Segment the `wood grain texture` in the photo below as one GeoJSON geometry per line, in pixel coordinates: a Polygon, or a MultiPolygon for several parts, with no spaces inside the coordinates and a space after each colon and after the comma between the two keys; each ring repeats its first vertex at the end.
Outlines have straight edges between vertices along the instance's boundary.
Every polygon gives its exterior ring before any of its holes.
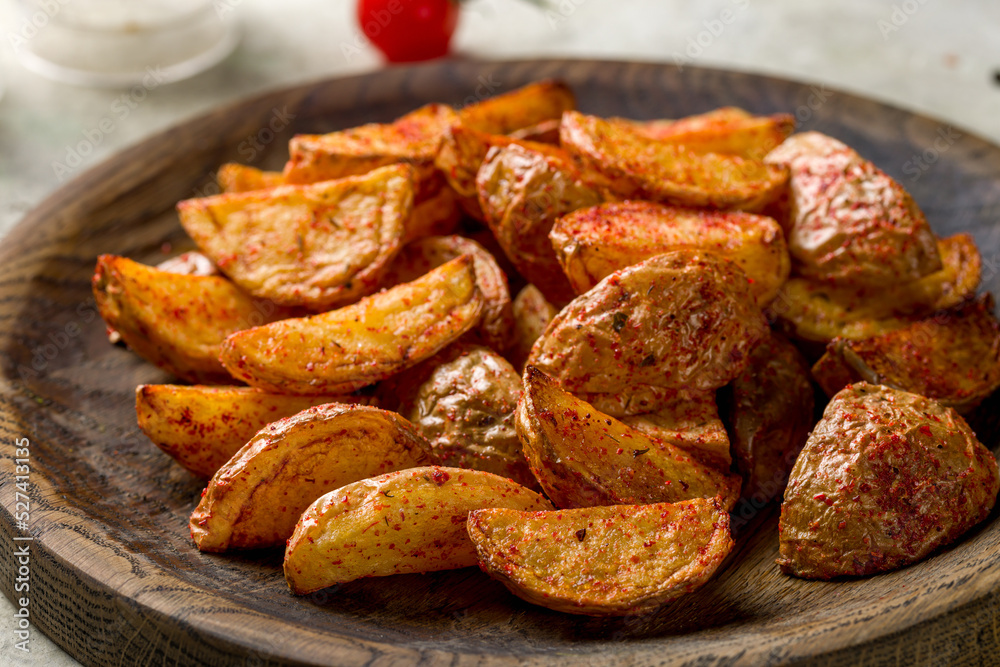
{"type": "MultiPolygon", "coordinates": [[[[341,665],[627,665],[896,664],[986,664],[999,653],[1000,524],[996,514],[957,545],[911,568],[866,579],[838,582],[807,582],[783,576],[778,571],[775,507],[736,512],[737,548],[728,567],[701,591],[644,618],[602,620],[562,615],[525,604],[475,569],[359,581],[298,599],[290,595],[281,576],[279,550],[231,557],[198,553],[188,536],[187,521],[202,485],[149,442],[135,426],[134,385],[169,378],[123,349],[108,346],[88,285],[98,253],[117,253],[150,263],[163,259],[162,244],[188,248],[172,208],[177,200],[211,192],[211,173],[223,161],[246,161],[238,147],[280,113],[292,117],[291,125],[254,158],[255,167],[280,167],[291,132],[319,132],[395,117],[427,101],[467,104],[485,91],[483,81],[498,82],[497,93],[543,77],[561,77],[574,88],[584,112],[640,118],[672,117],[735,104],[759,113],[790,112],[799,116],[799,128],[826,132],[850,144],[908,187],[940,235],[968,229],[984,253],[984,289],[1000,290],[1000,148],[936,121],[827,89],[740,73],[649,64],[580,61],[451,62],[315,83],[265,95],[210,114],[162,133],[112,158],[63,187],[24,220],[0,248],[0,476],[2,589],[14,598],[14,440],[31,440],[31,621],[84,664],[341,665]],[[912,160],[926,151],[935,158],[926,171],[914,170],[912,160]]],[[[998,443],[987,417],[1000,412],[996,395],[981,410],[980,429],[994,453],[998,443]]]]}

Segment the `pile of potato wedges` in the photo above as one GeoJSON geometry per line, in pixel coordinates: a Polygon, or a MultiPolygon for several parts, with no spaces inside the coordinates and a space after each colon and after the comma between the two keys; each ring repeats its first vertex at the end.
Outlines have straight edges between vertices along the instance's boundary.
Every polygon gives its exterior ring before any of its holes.
{"type": "Polygon", "coordinates": [[[92,288],[112,338],[185,383],[136,388],[137,423],[153,442],[192,474],[210,480],[190,519],[191,537],[203,552],[283,546],[287,585],[298,595],[360,578],[478,566],[526,601],[563,612],[594,615],[642,614],[695,590],[721,569],[735,546],[731,512],[781,499],[779,568],[803,579],[867,575],[911,564],[956,539],[990,513],[1000,486],[996,461],[962,417],[1000,387],[1000,329],[991,295],[977,296],[981,258],[970,235],[937,238],[914,199],[893,179],[845,144],[816,132],[796,133],[790,114],[757,116],[731,106],[683,119],[642,121],[584,114],[566,84],[546,80],[459,109],[431,103],[394,121],[293,138],[282,173],[229,163],[218,170],[222,194],[179,202],[179,221],[200,249],[152,267],[116,255],[99,257],[92,288]]]}

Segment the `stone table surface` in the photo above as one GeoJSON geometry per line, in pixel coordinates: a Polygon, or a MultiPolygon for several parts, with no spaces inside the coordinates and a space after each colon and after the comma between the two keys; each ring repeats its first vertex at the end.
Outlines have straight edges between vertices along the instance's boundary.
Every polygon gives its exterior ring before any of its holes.
{"type": "MultiPolygon", "coordinates": [[[[466,3],[454,44],[456,56],[481,58],[570,57],[656,61],[745,70],[802,80],[870,97],[939,118],[945,126],[1000,142],[1000,3],[990,0],[931,2],[924,0],[841,0],[837,3],[791,0],[548,0],[547,11],[518,0],[471,0],[466,3]],[[717,20],[728,10],[730,23],[717,20]]],[[[383,66],[378,53],[364,43],[353,20],[353,0],[215,0],[217,6],[231,9],[243,36],[235,52],[215,68],[188,80],[150,88],[122,114],[122,90],[76,87],[47,80],[22,68],[15,60],[11,35],[21,34],[22,24],[15,1],[0,0],[0,19],[5,41],[0,57],[0,191],[0,240],[29,211],[60,185],[124,147],[221,104],[270,89],[326,77],[366,72],[383,66]],[[90,145],[85,156],[69,158],[82,141],[90,145]]],[[[37,631],[32,632],[29,654],[15,649],[13,606],[0,596],[0,665],[68,665],[79,664],[37,631]]]]}

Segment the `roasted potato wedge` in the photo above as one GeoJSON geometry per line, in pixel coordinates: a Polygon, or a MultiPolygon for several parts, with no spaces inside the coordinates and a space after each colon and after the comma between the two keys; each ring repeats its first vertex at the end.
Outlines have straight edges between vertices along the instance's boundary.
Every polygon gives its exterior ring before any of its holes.
{"type": "Polygon", "coordinates": [[[732,508],[739,494],[740,479],[704,463],[667,441],[658,439],[598,411],[592,406],[561,389],[553,379],[529,365],[524,376],[524,396],[517,410],[516,423],[525,456],[546,494],[558,508],[673,502],[694,498],[718,498],[727,511],[732,508]]]}
{"type": "Polygon", "coordinates": [[[286,305],[321,310],[355,301],[376,290],[389,264],[401,248],[413,201],[412,171],[408,165],[392,165],[360,176],[302,186],[284,186],[270,190],[186,200],[177,205],[183,228],[227,276],[252,295],[286,305]]]}
{"type": "Polygon", "coordinates": [[[239,193],[273,188],[285,184],[283,173],[265,171],[249,166],[236,163],[228,163],[222,165],[219,169],[216,176],[218,184],[223,193],[239,193]]]}
{"type": "Polygon", "coordinates": [[[529,488],[537,488],[538,484],[528,467],[514,423],[514,414],[522,392],[521,376],[507,361],[489,348],[471,345],[453,345],[422,364],[432,366],[420,374],[424,376],[398,409],[431,444],[437,462],[442,465],[488,471],[512,479],[529,488]]]}
{"type": "Polygon", "coordinates": [[[501,508],[470,511],[467,528],[482,569],[524,600],[561,612],[599,616],[650,613],[667,602],[692,592],[711,578],[735,545],[729,533],[729,516],[716,500],[695,499],[681,502],[532,512],[501,508]]]}
{"type": "Polygon", "coordinates": [[[813,366],[813,375],[827,394],[833,396],[848,384],[859,381],[885,385],[931,398],[946,406],[955,408],[960,414],[969,412],[1000,386],[1000,325],[993,313],[995,304],[989,294],[976,300],[917,321],[903,328],[862,340],[835,339],[828,345],[826,354],[813,366]]]}
{"type": "Polygon", "coordinates": [[[221,362],[234,376],[253,386],[276,393],[321,394],[348,393],[386,378],[431,356],[477,324],[483,310],[483,301],[477,286],[472,256],[464,255],[431,271],[414,281],[396,286],[343,308],[311,317],[290,319],[270,325],[251,329],[226,339],[219,354],[221,362]]]}
{"type": "Polygon", "coordinates": [[[729,437],[720,416],[714,391],[705,391],[679,396],[655,412],[624,416],[620,418],[623,423],[652,437],[669,443],[722,470],[728,470],[732,463],[729,437]]]}
{"type": "Polygon", "coordinates": [[[224,277],[185,275],[156,269],[119,256],[101,255],[97,261],[92,287],[99,311],[104,320],[132,350],[148,361],[182,379],[197,383],[230,383],[232,378],[219,361],[218,355],[224,340],[231,333],[260,325],[286,314],[271,302],[254,300],[224,277]]]}
{"type": "Polygon", "coordinates": [[[750,288],[760,306],[770,303],[790,273],[790,260],[783,233],[778,223],[768,217],[742,212],[725,212],[677,207],[641,201],[607,203],[575,211],[558,219],[552,227],[549,236],[557,258],[571,284],[578,294],[586,292],[611,273],[659,254],[683,248],[699,249],[715,253],[734,262],[742,268],[751,282],[750,288]]]}
{"type": "Polygon", "coordinates": [[[772,333],[751,352],[749,364],[729,386],[728,419],[737,466],[744,479],[742,496],[758,507],[781,495],[791,470],[814,424],[814,392],[810,379],[808,364],[800,351],[780,334],[772,333]]]}
{"type": "Polygon", "coordinates": [[[314,407],[266,426],[214,474],[190,520],[191,535],[201,551],[215,551],[268,547],[283,544],[291,535],[302,512],[317,498],[346,484],[385,473],[431,463],[430,447],[409,422],[395,413],[372,407],[331,403],[314,407]]]}
{"type": "Polygon", "coordinates": [[[547,301],[539,289],[532,284],[528,284],[518,294],[515,298],[512,305],[512,311],[514,322],[514,331],[513,342],[508,352],[508,358],[516,369],[523,371],[525,363],[535,342],[543,333],[548,324],[556,315],[558,311],[552,304],[547,301]]]}
{"type": "Polygon", "coordinates": [[[158,447],[195,475],[210,478],[264,426],[316,405],[327,403],[373,403],[372,397],[348,395],[334,396],[294,396],[268,393],[248,387],[222,386],[146,384],[136,387],[136,412],[139,427],[158,447]]]}
{"type": "Polygon", "coordinates": [[[462,214],[456,193],[439,174],[432,179],[437,182],[427,186],[428,191],[422,199],[415,198],[411,215],[404,225],[404,244],[429,236],[445,235],[452,234],[458,227],[462,214]]]}
{"type": "Polygon", "coordinates": [[[787,237],[796,272],[804,277],[849,286],[892,286],[917,280],[943,268],[935,237],[920,208],[901,185],[845,144],[817,132],[807,132],[793,136],[767,156],[766,163],[787,167],[790,175],[790,226],[787,237]]]}
{"type": "Polygon", "coordinates": [[[431,466],[409,469],[351,483],[319,498],[304,512],[286,548],[284,563],[285,577],[293,594],[303,594],[363,577],[444,570],[476,565],[475,551],[465,527],[468,512],[492,506],[531,511],[551,509],[551,505],[542,496],[507,479],[487,472],[431,466]]]}
{"type": "Polygon", "coordinates": [[[847,387],[832,399],[798,458],[785,491],[780,520],[779,564],[784,572],[803,578],[828,579],[844,575],[861,576],[895,569],[917,561],[953,541],[989,515],[1000,487],[996,460],[954,410],[925,397],[877,385],[858,383],[847,387]]]}
{"type": "Polygon", "coordinates": [[[581,164],[605,175],[614,185],[622,198],[648,200],[683,206],[725,209],[758,210],[779,196],[789,179],[786,167],[740,157],[713,153],[700,154],[676,144],[653,139],[626,123],[618,123],[570,111],[564,114],[560,128],[560,142],[581,164]]]}
{"type": "Polygon", "coordinates": [[[558,306],[565,304],[575,296],[575,292],[567,280],[557,260],[548,236],[553,224],[557,218],[574,210],[598,204],[605,200],[600,188],[584,181],[583,175],[568,158],[549,151],[544,153],[515,144],[491,149],[477,176],[479,200],[486,221],[505,253],[523,276],[542,291],[548,301],[558,306]]]}
{"type": "Polygon", "coordinates": [[[854,340],[876,336],[905,326],[914,320],[939,310],[957,305],[974,296],[980,280],[981,257],[972,237],[965,233],[938,240],[943,266],[941,270],[913,282],[877,288],[846,288],[794,277],[787,281],[767,309],[769,318],[780,321],[782,329],[791,336],[800,340],[826,343],[838,337],[854,340]]]}
{"type": "MultiPolygon", "coordinates": [[[[576,298],[555,317],[533,347],[528,363],[557,378],[559,383],[573,393],[614,393],[629,394],[643,386],[710,391],[726,384],[742,371],[753,348],[768,333],[768,327],[750,292],[746,276],[737,265],[713,254],[686,249],[660,255],[613,273],[588,292],[576,298]]],[[[655,411],[658,406],[650,405],[643,412],[655,411]]]]}
{"type": "Polygon", "coordinates": [[[760,160],[789,137],[795,129],[795,118],[790,114],[776,114],[769,116],[753,116],[742,110],[730,107],[680,119],[673,122],[656,121],[637,124],[639,130],[651,138],[679,145],[697,153],[715,153],[733,155],[755,160],[760,160]]]}
{"type": "Polygon", "coordinates": [[[558,120],[564,112],[575,108],[575,97],[571,89],[562,81],[545,80],[526,85],[520,88],[466,105],[457,112],[460,124],[472,129],[495,134],[507,134],[519,129],[529,127],[545,121],[558,120]]]}
{"type": "Polygon", "coordinates": [[[506,276],[492,255],[476,241],[461,235],[427,237],[413,242],[404,247],[387,272],[383,284],[388,287],[414,280],[446,262],[465,254],[473,258],[477,285],[483,298],[484,305],[480,322],[475,330],[486,345],[498,351],[504,351],[511,342],[514,324],[511,299],[506,276]]]}

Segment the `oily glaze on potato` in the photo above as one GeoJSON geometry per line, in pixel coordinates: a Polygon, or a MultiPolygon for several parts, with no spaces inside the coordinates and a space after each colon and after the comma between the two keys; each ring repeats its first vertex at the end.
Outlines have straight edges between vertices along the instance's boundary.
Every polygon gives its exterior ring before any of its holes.
{"type": "Polygon", "coordinates": [[[359,481],[327,493],[306,509],[287,544],[284,562],[285,578],[292,592],[299,595],[360,578],[460,568],[476,565],[475,550],[464,527],[470,510],[493,507],[532,511],[551,509],[550,503],[538,494],[508,479],[483,471],[430,466],[408,469],[359,481]]]}
{"type": "Polygon", "coordinates": [[[229,334],[265,323],[284,313],[272,303],[253,299],[225,278],[213,276],[184,275],[156,269],[119,256],[100,255],[91,284],[99,312],[104,320],[132,350],[148,361],[182,379],[198,383],[228,383],[233,380],[218,359],[222,343],[229,334]]]}
{"type": "Polygon", "coordinates": [[[136,387],[136,410],[138,426],[158,447],[195,475],[209,478],[266,425],[323,403],[371,403],[373,398],[360,396],[297,396],[267,393],[250,387],[220,386],[148,385],[136,387]]]}
{"type": "Polygon", "coordinates": [[[625,416],[620,418],[623,423],[652,437],[672,444],[685,451],[722,470],[728,470],[732,462],[729,437],[720,416],[714,391],[689,392],[671,401],[656,411],[625,416]]]}
{"type": "Polygon", "coordinates": [[[715,253],[738,264],[751,281],[751,290],[760,306],[769,303],[790,274],[790,260],[782,229],[772,218],[743,212],[725,212],[677,207],[639,201],[607,203],[575,211],[558,219],[553,226],[549,236],[559,262],[576,292],[582,295],[611,273],[659,254],[682,248],[699,249],[715,253]]]}
{"type": "Polygon", "coordinates": [[[971,235],[964,233],[939,240],[938,245],[944,268],[913,282],[874,288],[839,287],[796,277],[787,280],[768,308],[769,317],[778,320],[783,330],[791,336],[800,340],[826,343],[838,337],[855,340],[878,335],[906,326],[915,319],[959,304],[975,295],[980,281],[981,256],[971,235]]]}
{"type": "Polygon", "coordinates": [[[552,304],[547,301],[539,289],[531,284],[527,284],[516,296],[512,305],[512,313],[514,321],[514,329],[513,342],[508,352],[508,358],[516,369],[523,371],[525,363],[536,340],[542,335],[550,321],[554,318],[558,311],[552,304]]]}
{"type": "Polygon", "coordinates": [[[303,511],[317,498],[346,484],[389,472],[431,463],[430,447],[409,422],[395,413],[372,407],[331,403],[314,407],[265,427],[214,474],[190,520],[191,535],[201,551],[215,551],[269,547],[283,544],[290,536],[303,511]]]}
{"type": "Polygon", "coordinates": [[[793,136],[766,157],[767,163],[789,167],[790,225],[787,236],[796,271],[804,277],[853,286],[890,286],[919,279],[943,268],[934,236],[921,210],[900,184],[841,142],[816,132],[807,132],[793,136]]]}
{"type": "Polygon", "coordinates": [[[452,235],[427,237],[407,244],[395,259],[385,275],[383,284],[388,287],[401,283],[410,282],[443,264],[464,254],[470,255],[473,259],[477,285],[483,298],[484,304],[481,320],[475,331],[485,344],[498,351],[504,351],[510,343],[514,327],[511,299],[506,276],[491,253],[474,240],[462,236],[452,235]]]}
{"type": "Polygon", "coordinates": [[[347,393],[382,380],[431,356],[477,324],[483,308],[483,301],[477,286],[472,256],[463,255],[411,282],[386,290],[346,307],[311,317],[291,319],[246,331],[225,339],[219,358],[232,375],[252,386],[276,393],[320,394],[347,393]]]}
{"type": "Polygon", "coordinates": [[[574,210],[598,204],[605,199],[600,188],[585,180],[582,172],[574,166],[568,156],[533,150],[516,144],[491,149],[480,169],[476,180],[480,203],[485,219],[503,250],[524,277],[542,291],[548,301],[558,306],[565,304],[575,296],[575,292],[564,275],[549,240],[549,233],[556,219],[574,210]]]}
{"type": "Polygon", "coordinates": [[[524,454],[547,496],[560,508],[624,504],[643,504],[718,497],[727,510],[732,508],[739,493],[739,478],[701,461],[667,441],[658,439],[598,411],[594,407],[559,388],[553,379],[529,365],[525,372],[524,396],[517,410],[516,423],[524,454]]]}
{"type": "Polygon", "coordinates": [[[729,107],[672,121],[637,122],[636,126],[642,133],[651,138],[683,146],[689,150],[699,153],[715,153],[733,155],[756,160],[760,160],[789,137],[795,128],[795,118],[790,114],[776,114],[768,116],[753,116],[740,109],[729,107]]]}
{"type": "Polygon", "coordinates": [[[954,408],[960,413],[968,413],[1000,386],[1000,324],[993,314],[994,302],[989,294],[976,300],[917,321],[903,328],[862,340],[835,339],[828,345],[826,353],[813,368],[813,375],[827,394],[832,396],[848,384],[862,380],[875,384],[881,384],[922,395],[954,408]]]}
{"type": "MultiPolygon", "coordinates": [[[[536,341],[528,363],[556,378],[560,384],[573,393],[601,392],[626,394],[641,386],[707,391],[725,385],[743,369],[754,346],[769,330],[750,292],[746,276],[738,266],[714,254],[683,249],[652,258],[609,275],[588,292],[576,298],[551,321],[543,336],[536,341]]],[[[649,406],[644,412],[654,411],[656,406],[649,406]]]]}
{"type": "Polygon", "coordinates": [[[224,195],[181,201],[177,207],[184,229],[227,276],[252,295],[286,305],[321,310],[351,302],[376,290],[388,265],[400,250],[413,203],[412,169],[405,164],[378,169],[369,174],[302,186],[284,186],[264,191],[224,195]]]}
{"type": "Polygon", "coordinates": [[[780,334],[772,333],[755,348],[745,369],[729,386],[728,423],[731,427],[733,448],[738,468],[744,479],[742,496],[759,505],[781,495],[798,454],[804,445],[814,422],[814,391],[810,381],[809,366],[800,351],[780,334]]]}
{"type": "Polygon", "coordinates": [[[285,184],[282,173],[265,171],[246,165],[235,163],[229,163],[221,165],[216,176],[218,184],[223,193],[239,193],[272,188],[285,184]]]}
{"type": "Polygon", "coordinates": [[[570,111],[564,114],[560,128],[560,142],[581,164],[605,175],[614,185],[618,194],[623,198],[655,201],[674,205],[723,209],[757,210],[778,197],[788,178],[786,168],[736,156],[713,153],[701,154],[670,142],[651,139],[632,126],[570,111]]]}
{"type": "Polygon", "coordinates": [[[477,552],[480,567],[523,600],[561,612],[599,616],[650,613],[667,602],[693,592],[711,578],[735,545],[729,533],[729,514],[713,499],[695,499],[682,502],[530,512],[501,508],[470,511],[467,530],[477,552]]]}
{"type": "Polygon", "coordinates": [[[778,563],[784,572],[805,578],[827,579],[843,575],[860,576],[896,569],[923,559],[938,548],[951,543],[990,514],[1000,485],[996,460],[956,412],[922,396],[877,385],[858,383],[841,390],[831,401],[798,458],[785,491],[780,520],[780,556],[778,563]]]}

